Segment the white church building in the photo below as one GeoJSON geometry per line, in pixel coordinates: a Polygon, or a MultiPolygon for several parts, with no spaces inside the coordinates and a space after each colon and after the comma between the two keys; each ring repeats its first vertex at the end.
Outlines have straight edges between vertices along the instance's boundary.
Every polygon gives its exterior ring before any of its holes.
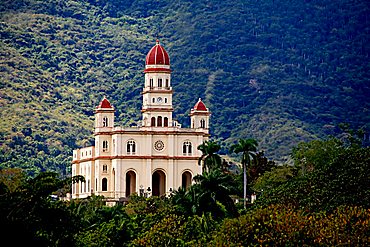
{"type": "Polygon", "coordinates": [[[209,138],[209,122],[210,112],[200,98],[191,110],[190,115],[190,128],[182,128],[180,124],[173,119],[173,91],[171,85],[171,77],[170,60],[167,52],[157,39],[156,45],[151,48],[146,57],[145,73],[145,81],[142,93],[142,117],[141,124],[136,127],[117,127],[114,123],[115,108],[105,96],[95,110],[95,146],[78,149],[73,151],[72,176],[81,175],[85,177],[86,182],[72,184],[72,198],[83,198],[93,195],[99,195],[103,196],[113,203],[124,200],[134,193],[144,196],[158,196],[167,195],[180,187],[188,187],[191,183],[194,176],[202,173],[202,167],[198,165],[198,159],[203,154],[196,148],[209,138]]]}

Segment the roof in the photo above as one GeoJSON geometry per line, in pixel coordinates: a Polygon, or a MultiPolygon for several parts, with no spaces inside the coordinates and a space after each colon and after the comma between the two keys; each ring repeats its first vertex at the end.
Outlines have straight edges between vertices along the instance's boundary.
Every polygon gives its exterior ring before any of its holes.
{"type": "Polygon", "coordinates": [[[97,108],[113,108],[112,106],[106,97],[104,96],[103,100],[102,100],[97,108]]]}
{"type": "Polygon", "coordinates": [[[165,49],[160,44],[158,39],[156,42],[156,45],[151,48],[146,57],[146,65],[170,65],[170,61],[169,56],[165,49]]]}
{"type": "Polygon", "coordinates": [[[200,97],[197,103],[196,103],[193,109],[199,111],[208,111],[208,110],[205,105],[202,101],[200,97]]]}

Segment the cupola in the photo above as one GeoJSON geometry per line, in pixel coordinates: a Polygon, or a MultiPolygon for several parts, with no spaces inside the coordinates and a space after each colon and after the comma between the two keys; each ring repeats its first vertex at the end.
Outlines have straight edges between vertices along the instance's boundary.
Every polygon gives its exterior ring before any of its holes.
{"type": "Polygon", "coordinates": [[[109,109],[109,110],[113,109],[113,107],[107,98],[104,95],[104,97],[96,108],[97,109],[109,109]]]}
{"type": "Polygon", "coordinates": [[[146,57],[146,65],[170,65],[169,55],[168,54],[164,48],[160,44],[159,40],[157,38],[156,43],[156,45],[151,48],[146,57]]]}
{"type": "Polygon", "coordinates": [[[200,97],[197,103],[196,103],[193,109],[193,111],[208,111],[207,107],[205,105],[202,101],[200,97]]]}
{"type": "Polygon", "coordinates": [[[191,110],[190,114],[191,122],[191,128],[199,128],[207,130],[207,134],[208,133],[209,125],[209,117],[211,114],[208,109],[202,101],[200,97],[198,101],[191,110]]]}
{"type": "Polygon", "coordinates": [[[104,97],[96,108],[95,111],[95,131],[96,133],[107,130],[107,128],[113,128],[114,124],[114,112],[115,112],[114,108],[105,96],[104,97]]]}
{"type": "Polygon", "coordinates": [[[170,61],[169,56],[165,49],[164,48],[160,43],[158,39],[157,38],[156,44],[151,48],[146,57],[146,64],[144,72],[146,73],[151,72],[165,72],[169,73],[170,71],[170,61]]]}

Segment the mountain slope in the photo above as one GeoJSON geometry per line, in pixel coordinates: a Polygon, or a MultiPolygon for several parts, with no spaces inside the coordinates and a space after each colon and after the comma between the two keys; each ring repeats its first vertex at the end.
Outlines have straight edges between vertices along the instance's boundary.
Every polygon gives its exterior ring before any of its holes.
{"type": "Polygon", "coordinates": [[[354,128],[363,127],[370,130],[369,7],[366,1],[307,1],[303,2],[277,1],[119,1],[53,1],[4,1],[0,8],[1,64],[0,116],[3,121],[0,130],[1,135],[0,160],[2,167],[20,166],[31,172],[47,169],[62,171],[70,164],[72,149],[92,144],[93,109],[105,94],[117,109],[117,118],[120,125],[131,125],[140,119],[141,98],[140,93],[143,83],[143,68],[146,54],[158,36],[170,55],[173,74],[175,117],[186,126],[188,122],[188,114],[198,97],[202,97],[212,112],[212,135],[226,145],[241,137],[255,137],[267,156],[282,161],[286,159],[291,149],[299,142],[336,133],[336,126],[342,122],[349,122],[354,128]]]}

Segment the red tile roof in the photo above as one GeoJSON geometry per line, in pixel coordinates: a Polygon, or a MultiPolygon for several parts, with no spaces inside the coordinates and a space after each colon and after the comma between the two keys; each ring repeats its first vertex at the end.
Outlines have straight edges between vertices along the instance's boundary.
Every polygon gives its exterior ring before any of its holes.
{"type": "Polygon", "coordinates": [[[156,45],[151,48],[146,57],[146,65],[170,65],[170,61],[169,56],[165,49],[159,44],[159,40],[157,40],[156,45]]]}
{"type": "Polygon", "coordinates": [[[202,101],[200,97],[197,103],[196,103],[193,109],[199,111],[207,111],[207,109],[205,105],[202,101]]]}
{"type": "Polygon", "coordinates": [[[110,103],[105,96],[102,101],[100,103],[98,107],[99,108],[112,108],[111,104],[110,103]]]}

